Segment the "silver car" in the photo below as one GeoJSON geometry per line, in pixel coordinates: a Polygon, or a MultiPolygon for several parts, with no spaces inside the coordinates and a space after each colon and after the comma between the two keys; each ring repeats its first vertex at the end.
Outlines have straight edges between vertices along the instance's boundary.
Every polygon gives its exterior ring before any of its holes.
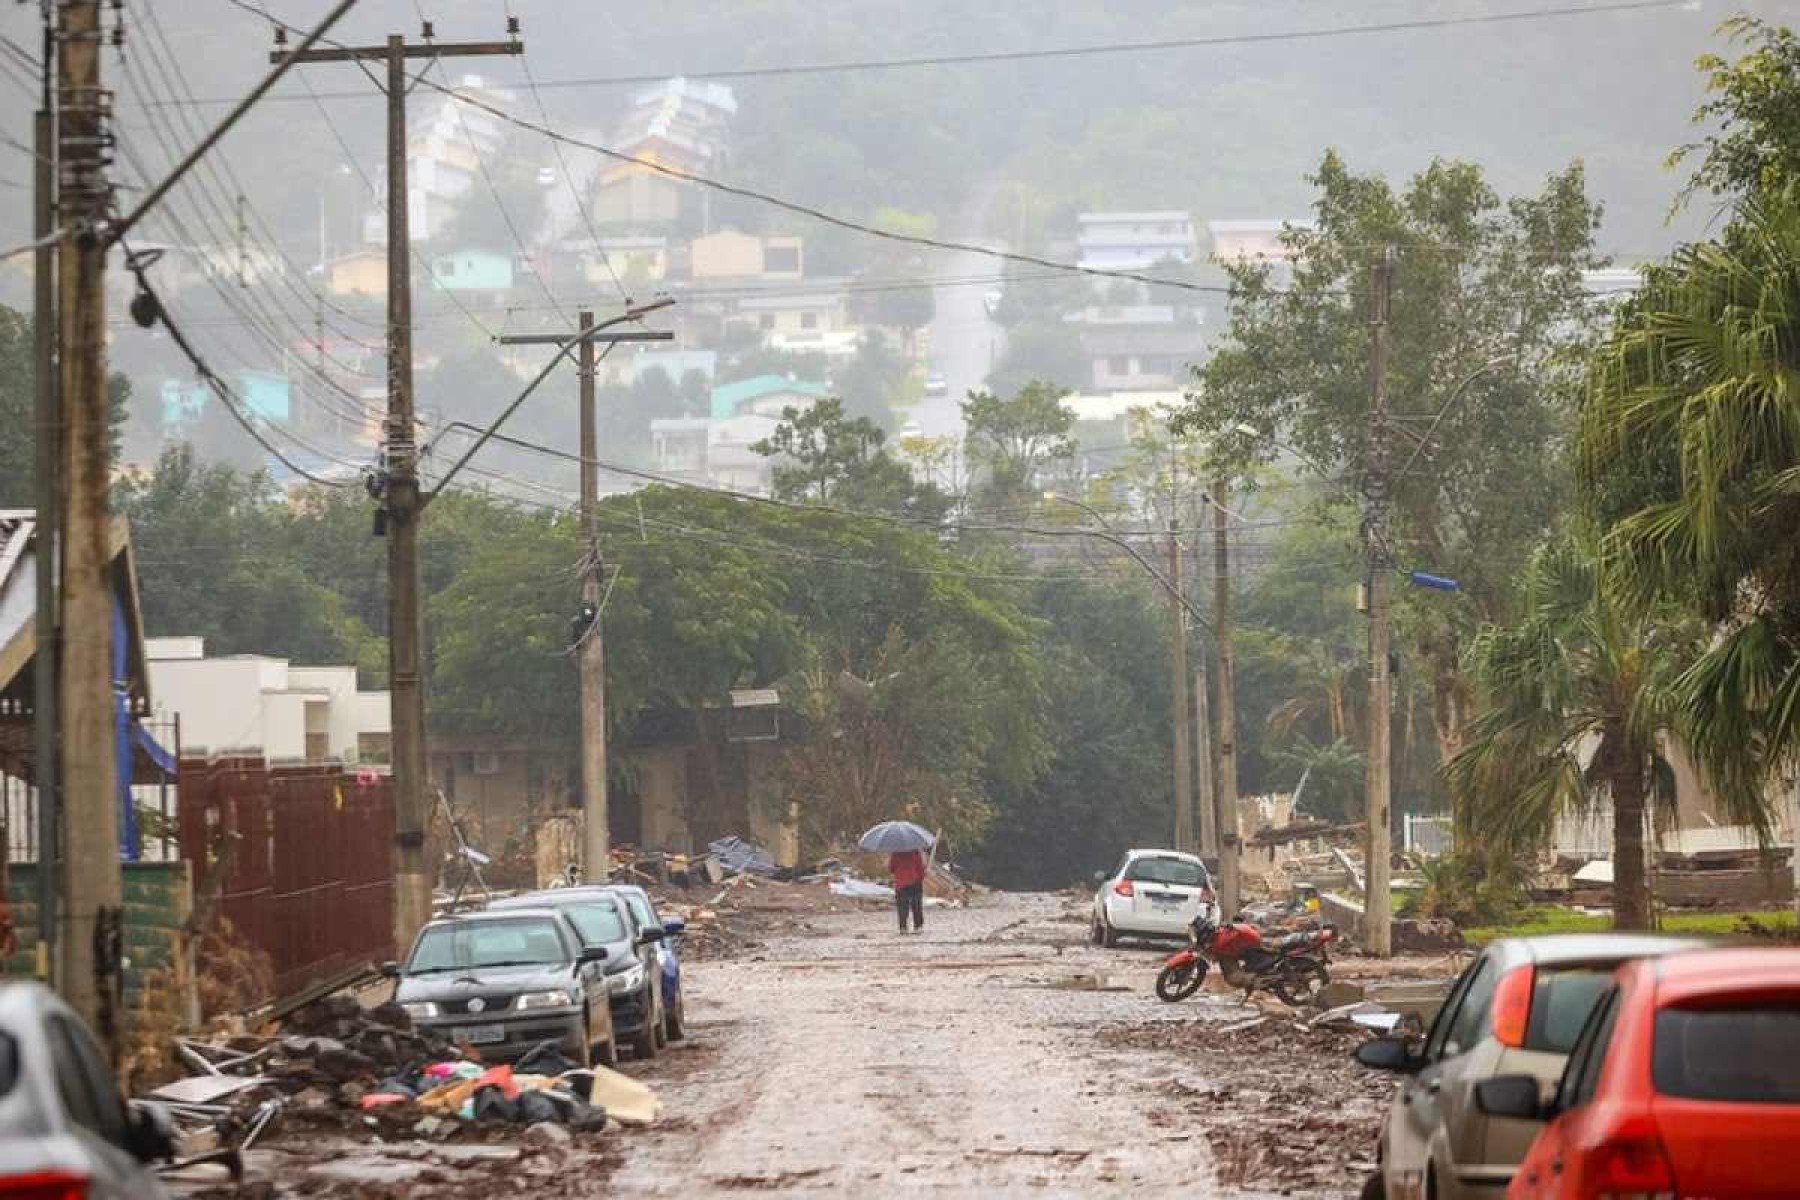
{"type": "Polygon", "coordinates": [[[150,1200],[168,1195],[147,1163],[172,1156],[170,1136],[151,1111],[126,1104],[98,1046],[77,1014],[42,984],[25,982],[0,985],[0,1195],[81,1195],[94,1200],[150,1200]]]}
{"type": "Polygon", "coordinates": [[[1397,1038],[1379,1038],[1359,1046],[1355,1057],[1364,1065],[1404,1076],[1381,1132],[1378,1153],[1380,1167],[1362,1192],[1366,1200],[1500,1200],[1540,1126],[1535,1122],[1485,1115],[1476,1104],[1475,1085],[1498,1075],[1534,1075],[1546,1092],[1553,1089],[1582,1026],[1617,966],[1629,960],[1681,951],[1705,944],[1696,940],[1640,934],[1592,934],[1500,939],[1488,945],[1457,979],[1421,1047],[1397,1038]]]}

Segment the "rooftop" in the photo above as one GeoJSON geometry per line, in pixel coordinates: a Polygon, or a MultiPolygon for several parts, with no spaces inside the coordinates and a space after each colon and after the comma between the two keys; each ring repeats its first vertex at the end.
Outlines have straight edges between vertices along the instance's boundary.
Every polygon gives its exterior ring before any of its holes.
{"type": "Polygon", "coordinates": [[[1193,217],[1186,211],[1167,210],[1156,211],[1093,212],[1078,214],[1077,221],[1082,224],[1097,223],[1161,223],[1174,222],[1191,223],[1193,217]]]}
{"type": "Polygon", "coordinates": [[[824,398],[830,395],[830,389],[826,384],[800,380],[780,375],[768,374],[717,386],[711,392],[711,408],[715,417],[732,417],[742,405],[764,397],[788,394],[824,398]]]}

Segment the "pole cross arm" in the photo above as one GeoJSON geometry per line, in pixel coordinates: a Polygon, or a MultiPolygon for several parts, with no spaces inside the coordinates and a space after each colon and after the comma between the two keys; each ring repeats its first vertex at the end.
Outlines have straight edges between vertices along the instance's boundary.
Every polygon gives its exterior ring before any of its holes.
{"type": "MultiPolygon", "coordinates": [[[[410,59],[432,59],[444,57],[490,55],[514,55],[523,53],[523,43],[516,38],[508,41],[492,42],[435,43],[409,44],[403,48],[402,57],[410,59]]],[[[378,46],[295,50],[291,56],[294,61],[308,63],[386,60],[389,55],[388,47],[378,46]]],[[[278,48],[269,52],[269,62],[278,63],[289,57],[289,52],[278,48]]]]}
{"type": "Polygon", "coordinates": [[[422,511],[445,490],[460,471],[495,435],[499,429],[571,351],[582,344],[604,336],[604,331],[620,324],[639,320],[647,314],[674,305],[674,298],[662,298],[650,303],[629,308],[617,316],[562,339],[553,339],[552,343],[558,346],[557,351],[525,388],[494,420],[444,475],[430,492],[420,496],[417,508],[422,511]]]}
{"type": "MultiPolygon", "coordinates": [[[[584,340],[600,343],[650,342],[671,341],[674,335],[672,331],[654,330],[638,330],[613,333],[598,333],[590,336],[584,340]]],[[[555,334],[532,334],[528,335],[499,335],[494,340],[498,345],[552,345],[561,346],[569,340],[567,335],[555,334]]],[[[582,339],[578,336],[577,343],[582,339]]]]}

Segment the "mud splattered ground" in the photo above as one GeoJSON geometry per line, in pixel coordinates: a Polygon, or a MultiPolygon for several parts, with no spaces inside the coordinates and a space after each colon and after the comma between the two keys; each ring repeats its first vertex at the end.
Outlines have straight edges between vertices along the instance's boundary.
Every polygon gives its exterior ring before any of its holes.
{"type": "Polygon", "coordinates": [[[885,909],[771,915],[728,957],[693,963],[687,978],[690,1037],[652,1062],[623,1066],[658,1089],[666,1116],[656,1127],[578,1136],[570,1144],[434,1145],[424,1138],[370,1146],[292,1129],[252,1155],[254,1175],[274,1186],[263,1195],[428,1196],[548,1195],[733,1196],[740,1194],[994,1197],[1186,1195],[1230,1198],[1355,1196],[1373,1156],[1373,1133],[1391,1084],[1347,1061],[1357,1033],[1297,1030],[1285,1015],[1242,1029],[1263,1011],[1211,990],[1178,1006],[1159,1003],[1150,988],[1164,952],[1148,947],[1103,951],[1088,945],[1081,903],[1060,896],[995,894],[962,909],[931,908],[924,935],[899,937],[885,909]]]}

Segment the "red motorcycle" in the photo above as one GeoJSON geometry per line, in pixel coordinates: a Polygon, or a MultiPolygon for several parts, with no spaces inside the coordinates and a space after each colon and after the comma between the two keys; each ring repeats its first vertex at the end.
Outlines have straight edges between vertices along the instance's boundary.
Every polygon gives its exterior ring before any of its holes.
{"type": "Polygon", "coordinates": [[[1156,995],[1165,1002],[1176,1002],[1191,996],[1201,988],[1212,960],[1217,962],[1226,981],[1248,993],[1265,988],[1289,1005],[1299,1007],[1309,1002],[1329,981],[1328,946],[1337,936],[1331,924],[1267,940],[1251,923],[1237,922],[1222,926],[1205,914],[1195,919],[1189,928],[1189,946],[1168,958],[1155,983],[1156,995]]]}

